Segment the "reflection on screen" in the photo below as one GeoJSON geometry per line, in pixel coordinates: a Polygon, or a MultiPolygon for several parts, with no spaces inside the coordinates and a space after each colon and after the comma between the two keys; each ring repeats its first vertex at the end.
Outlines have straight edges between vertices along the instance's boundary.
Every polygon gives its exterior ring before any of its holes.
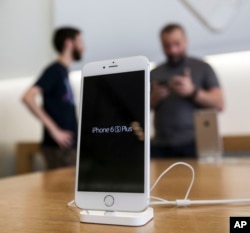
{"type": "Polygon", "coordinates": [[[87,77],[84,78],[84,83],[82,109],[82,119],[80,145],[79,173],[78,182],[78,191],[107,192],[119,192],[144,193],[144,90],[144,71],[135,71],[129,72],[87,77]]]}

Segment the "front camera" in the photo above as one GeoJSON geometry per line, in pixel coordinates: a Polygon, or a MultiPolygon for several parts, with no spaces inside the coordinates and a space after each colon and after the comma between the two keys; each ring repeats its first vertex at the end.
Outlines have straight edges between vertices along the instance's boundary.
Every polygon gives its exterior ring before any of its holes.
{"type": "Polygon", "coordinates": [[[104,69],[107,67],[103,66],[103,70],[104,69]]]}

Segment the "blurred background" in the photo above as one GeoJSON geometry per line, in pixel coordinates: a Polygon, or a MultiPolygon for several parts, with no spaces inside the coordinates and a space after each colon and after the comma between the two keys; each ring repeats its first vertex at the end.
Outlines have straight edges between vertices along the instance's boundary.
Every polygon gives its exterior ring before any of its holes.
{"type": "Polygon", "coordinates": [[[143,0],[127,1],[107,0],[103,1],[93,0],[41,0],[27,0],[23,1],[11,0],[0,0],[0,7],[0,112],[0,177],[8,176],[29,171],[31,166],[33,171],[44,169],[44,164],[38,152],[37,143],[41,140],[42,132],[42,126],[29,112],[21,102],[20,98],[24,92],[37,78],[44,67],[56,57],[51,44],[51,37],[54,29],[60,26],[74,26],[82,29],[86,48],[86,52],[83,60],[74,65],[70,74],[70,78],[77,103],[79,99],[80,83],[80,69],[86,62],[112,58],[139,55],[146,55],[152,63],[152,67],[164,61],[164,57],[159,39],[159,31],[165,24],[174,22],[179,23],[186,29],[190,43],[189,54],[206,60],[215,70],[218,75],[224,92],[226,105],[225,110],[220,115],[220,133],[232,144],[242,145],[237,150],[247,151],[250,144],[250,90],[250,31],[248,27],[250,23],[250,2],[245,0],[178,0],[174,1],[170,0],[147,1],[143,0]]]}

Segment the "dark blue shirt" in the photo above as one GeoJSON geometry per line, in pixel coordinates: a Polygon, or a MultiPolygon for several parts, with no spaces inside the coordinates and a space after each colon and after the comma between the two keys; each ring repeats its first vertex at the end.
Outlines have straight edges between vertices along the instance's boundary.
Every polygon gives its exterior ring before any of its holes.
{"type": "MultiPolygon", "coordinates": [[[[73,135],[73,143],[72,148],[76,148],[77,138],[77,122],[75,104],[73,95],[68,76],[68,72],[67,68],[58,62],[55,62],[45,69],[43,73],[34,85],[40,87],[42,90],[43,101],[43,105],[45,110],[48,114],[56,123],[61,129],[71,131],[73,135]]],[[[59,147],[46,128],[44,130],[42,145],[50,147],[59,147]]]]}

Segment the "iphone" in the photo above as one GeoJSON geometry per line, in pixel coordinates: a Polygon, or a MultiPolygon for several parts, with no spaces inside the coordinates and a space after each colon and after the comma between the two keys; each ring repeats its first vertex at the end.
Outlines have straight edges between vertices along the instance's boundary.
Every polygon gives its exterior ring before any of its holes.
{"type": "Polygon", "coordinates": [[[82,75],[79,126],[77,156],[76,180],[75,191],[75,202],[78,207],[83,209],[92,210],[127,211],[138,212],[148,208],[150,195],[149,184],[150,141],[149,124],[150,117],[149,110],[149,62],[147,58],[142,56],[133,57],[109,60],[89,63],[83,66],[82,75]]]}

